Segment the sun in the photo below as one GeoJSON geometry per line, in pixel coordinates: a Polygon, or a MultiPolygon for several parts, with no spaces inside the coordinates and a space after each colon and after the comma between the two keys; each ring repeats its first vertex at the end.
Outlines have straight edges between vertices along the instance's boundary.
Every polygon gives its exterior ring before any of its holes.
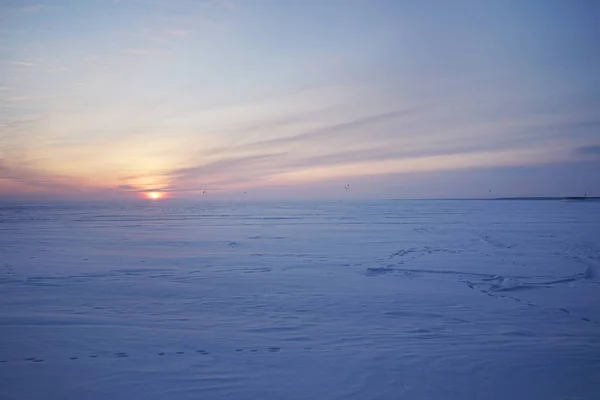
{"type": "Polygon", "coordinates": [[[154,200],[157,200],[162,198],[163,197],[163,193],[159,192],[146,192],[145,194],[147,198],[154,200]]]}

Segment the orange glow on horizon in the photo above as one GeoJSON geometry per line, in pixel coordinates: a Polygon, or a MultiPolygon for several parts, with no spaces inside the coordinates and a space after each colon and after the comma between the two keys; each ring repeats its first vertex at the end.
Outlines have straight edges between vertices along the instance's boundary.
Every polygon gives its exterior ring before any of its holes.
{"type": "Polygon", "coordinates": [[[165,197],[163,192],[147,192],[145,193],[144,193],[147,198],[153,200],[157,200],[165,197]]]}

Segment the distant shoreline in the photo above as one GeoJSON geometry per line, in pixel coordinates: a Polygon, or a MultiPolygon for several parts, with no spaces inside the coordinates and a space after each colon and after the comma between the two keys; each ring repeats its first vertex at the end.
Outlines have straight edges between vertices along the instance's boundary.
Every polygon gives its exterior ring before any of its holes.
{"type": "Polygon", "coordinates": [[[554,200],[554,201],[558,200],[579,201],[600,201],[600,197],[589,197],[572,196],[568,197],[511,197],[493,198],[489,200],[554,200]]]}

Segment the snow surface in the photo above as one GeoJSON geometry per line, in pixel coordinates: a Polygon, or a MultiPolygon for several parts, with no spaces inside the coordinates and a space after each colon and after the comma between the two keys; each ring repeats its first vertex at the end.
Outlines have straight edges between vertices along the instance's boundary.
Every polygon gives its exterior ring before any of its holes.
{"type": "Polygon", "coordinates": [[[5,206],[0,209],[0,399],[528,399],[600,399],[600,203],[557,201],[435,201],[319,202],[188,205],[167,201],[135,206],[5,206]]]}

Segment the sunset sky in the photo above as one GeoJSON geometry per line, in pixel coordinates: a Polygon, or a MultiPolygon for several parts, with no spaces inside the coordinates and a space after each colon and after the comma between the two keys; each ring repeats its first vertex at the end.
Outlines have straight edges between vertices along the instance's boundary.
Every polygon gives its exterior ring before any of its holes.
{"type": "Polygon", "coordinates": [[[600,2],[592,0],[413,1],[391,0],[97,0],[0,1],[0,197],[12,199],[87,198],[134,198],[144,191],[159,191],[179,199],[209,196],[232,198],[246,192],[252,197],[332,198],[343,195],[368,198],[457,197],[581,195],[586,186],[591,195],[600,195],[600,2]]]}

